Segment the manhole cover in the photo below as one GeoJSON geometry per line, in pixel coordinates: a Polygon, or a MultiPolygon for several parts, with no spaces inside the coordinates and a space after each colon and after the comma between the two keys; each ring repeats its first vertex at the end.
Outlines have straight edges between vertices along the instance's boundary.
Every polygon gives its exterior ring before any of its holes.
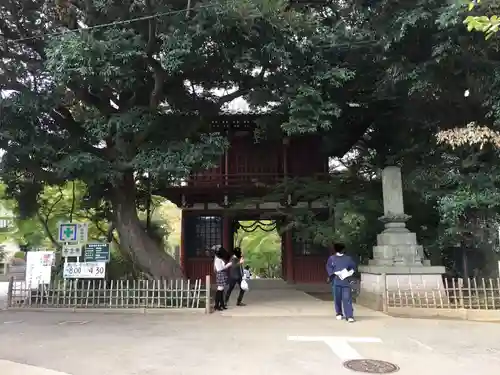
{"type": "Polygon", "coordinates": [[[353,360],[350,360],[343,363],[344,367],[357,372],[361,372],[375,374],[385,374],[397,372],[400,368],[396,365],[388,362],[379,360],[363,359],[357,359],[353,360]]]}

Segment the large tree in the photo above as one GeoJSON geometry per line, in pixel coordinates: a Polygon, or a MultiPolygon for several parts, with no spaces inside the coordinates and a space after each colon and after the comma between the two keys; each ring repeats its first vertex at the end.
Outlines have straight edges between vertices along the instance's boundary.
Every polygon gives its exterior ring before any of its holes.
{"type": "Polygon", "coordinates": [[[352,123],[365,122],[364,134],[360,134],[350,153],[339,162],[347,169],[336,175],[332,184],[305,184],[304,192],[314,197],[322,196],[333,200],[340,222],[317,220],[309,214],[298,218],[298,226],[307,229],[305,234],[320,242],[330,238],[347,242],[360,253],[370,249],[374,242],[374,235],[381,229],[375,218],[381,211],[379,170],[387,165],[402,165],[407,190],[406,209],[414,217],[409,224],[429,250],[433,259],[438,261],[444,248],[459,243],[473,231],[485,245],[485,227],[478,231],[478,219],[495,225],[498,172],[492,160],[498,153],[487,146],[480,148],[481,144],[492,142],[499,146],[499,101],[498,42],[496,38],[486,41],[481,33],[470,33],[462,22],[468,13],[467,6],[458,2],[443,0],[428,0],[404,2],[378,0],[374,1],[348,1],[340,16],[354,36],[346,49],[338,51],[345,64],[359,74],[344,85],[341,95],[353,104],[351,111],[344,111],[339,120],[344,126],[344,133],[328,134],[328,141],[334,144],[343,134],[352,132],[352,123]],[[469,142],[479,145],[467,150],[451,150],[437,140],[436,134],[442,134],[440,139],[462,144],[469,142]],[[473,121],[482,127],[465,126],[473,121]],[[445,131],[456,127],[460,130],[445,131]]]}
{"type": "Polygon", "coordinates": [[[121,244],[147,274],[157,277],[177,277],[181,275],[176,263],[147,234],[138,218],[137,209],[144,201],[145,181],[154,186],[176,183],[194,169],[210,166],[226,145],[223,135],[208,132],[209,119],[222,113],[229,102],[237,98],[245,98],[252,108],[285,115],[284,129],[292,133],[331,128],[334,117],[340,113],[339,102],[334,99],[338,88],[352,74],[340,65],[331,48],[345,28],[334,22],[323,22],[326,14],[306,8],[294,8],[280,0],[143,1],[127,0],[16,0],[0,6],[0,90],[8,90],[1,107],[0,147],[5,150],[2,173],[10,194],[18,200],[22,209],[28,212],[36,211],[36,199],[45,184],[55,185],[78,179],[88,186],[88,200],[103,210],[118,232],[121,244]]]}

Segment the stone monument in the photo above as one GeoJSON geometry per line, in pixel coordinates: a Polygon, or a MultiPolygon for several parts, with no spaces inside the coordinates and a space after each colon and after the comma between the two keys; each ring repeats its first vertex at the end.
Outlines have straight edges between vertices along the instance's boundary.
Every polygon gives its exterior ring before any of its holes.
{"type": "Polygon", "coordinates": [[[380,297],[383,293],[385,288],[390,291],[417,289],[422,290],[443,290],[442,274],[446,271],[443,266],[431,266],[429,261],[424,259],[423,247],[417,243],[416,234],[409,231],[406,227],[406,223],[411,217],[404,212],[403,193],[401,171],[399,167],[389,166],[382,171],[382,179],[384,214],[380,219],[385,225],[385,230],[377,236],[377,244],[373,249],[373,256],[368,265],[358,267],[361,274],[361,282],[360,299],[368,305],[372,305],[371,301],[380,301],[380,297]],[[384,274],[384,280],[380,280],[384,274]]]}

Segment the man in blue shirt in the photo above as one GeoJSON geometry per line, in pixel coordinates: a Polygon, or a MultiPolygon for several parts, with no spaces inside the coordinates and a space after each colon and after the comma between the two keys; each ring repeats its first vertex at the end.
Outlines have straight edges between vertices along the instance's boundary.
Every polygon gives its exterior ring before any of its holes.
{"type": "Polygon", "coordinates": [[[349,255],[345,255],[345,246],[342,244],[335,244],[334,246],[335,254],[329,257],[326,264],[326,270],[334,292],[334,302],[337,320],[341,320],[345,317],[348,322],[354,322],[352,300],[352,287],[350,281],[351,278],[346,274],[351,274],[355,271],[356,265],[353,259],[349,255]]]}

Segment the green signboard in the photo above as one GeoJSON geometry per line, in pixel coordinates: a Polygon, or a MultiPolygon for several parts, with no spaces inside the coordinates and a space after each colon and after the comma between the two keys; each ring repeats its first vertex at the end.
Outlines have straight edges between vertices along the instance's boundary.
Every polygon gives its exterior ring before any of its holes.
{"type": "Polygon", "coordinates": [[[110,249],[108,243],[89,243],[85,245],[85,250],[84,254],[85,262],[109,262],[110,258],[110,249]]]}

